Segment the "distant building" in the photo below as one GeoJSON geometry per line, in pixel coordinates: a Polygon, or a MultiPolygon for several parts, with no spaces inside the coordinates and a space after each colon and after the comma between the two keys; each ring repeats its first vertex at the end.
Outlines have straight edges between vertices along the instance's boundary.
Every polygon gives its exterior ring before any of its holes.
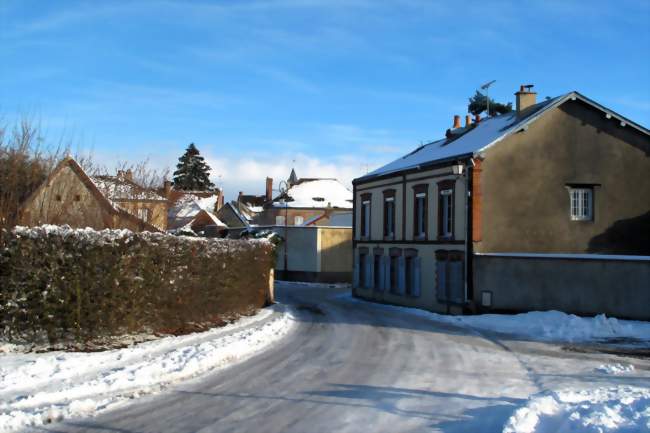
{"type": "Polygon", "coordinates": [[[68,157],[59,163],[47,179],[22,205],[20,211],[21,224],[32,226],[43,224],[69,225],[73,227],[90,227],[98,230],[107,228],[114,229],[122,228],[137,231],[165,231],[167,227],[168,200],[153,189],[145,188],[134,182],[131,171],[118,171],[117,176],[89,176],[73,158],[68,157]]]}
{"type": "Polygon", "coordinates": [[[650,130],[575,92],[536,103],[536,93],[524,85],[516,94],[516,111],[472,122],[469,115],[463,127],[457,115],[445,138],[418,147],[410,153],[354,181],[354,244],[355,274],[353,293],[363,298],[444,312],[558,310],[585,315],[602,314],[650,320],[650,130]]]}
{"type": "Polygon", "coordinates": [[[168,214],[168,230],[176,230],[189,224],[198,216],[201,211],[205,211],[215,216],[224,203],[223,191],[219,189],[212,191],[191,191],[177,190],[173,188],[171,182],[166,181],[161,192],[169,200],[170,204],[168,214]]]}
{"type": "Polygon", "coordinates": [[[240,193],[237,202],[233,204],[250,225],[265,226],[324,226],[335,225],[340,226],[345,223],[347,217],[351,227],[352,201],[352,192],[335,178],[298,178],[293,168],[286,182],[286,190],[273,196],[273,181],[270,177],[266,179],[266,192],[264,196],[248,196],[240,193]]]}

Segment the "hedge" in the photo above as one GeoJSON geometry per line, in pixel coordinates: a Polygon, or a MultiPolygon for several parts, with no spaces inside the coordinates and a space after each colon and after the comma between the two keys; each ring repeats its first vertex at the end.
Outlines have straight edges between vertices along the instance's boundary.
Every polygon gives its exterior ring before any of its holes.
{"type": "Polygon", "coordinates": [[[0,233],[0,329],[3,339],[12,342],[32,342],[45,337],[50,345],[72,340],[82,345],[102,338],[141,333],[184,333],[241,314],[248,314],[266,303],[268,298],[270,273],[273,265],[273,245],[265,240],[235,240],[194,238],[147,232],[137,233],[126,230],[112,230],[72,229],[66,226],[42,226],[33,228],[19,227],[0,233]]]}

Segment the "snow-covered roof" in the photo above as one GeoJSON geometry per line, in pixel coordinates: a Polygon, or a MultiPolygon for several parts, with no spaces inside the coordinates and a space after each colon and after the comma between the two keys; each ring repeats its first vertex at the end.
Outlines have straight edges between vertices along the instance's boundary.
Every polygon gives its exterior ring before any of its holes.
{"type": "Polygon", "coordinates": [[[355,182],[383,175],[417,167],[431,162],[449,160],[478,154],[512,134],[518,132],[550,110],[562,104],[568,100],[580,100],[592,106],[605,112],[610,116],[646,134],[650,134],[647,129],[633,122],[602,106],[577,92],[571,92],[566,94],[541,102],[530,108],[526,114],[522,117],[513,112],[487,118],[471,126],[468,131],[456,138],[452,136],[423,145],[406,155],[355,180],[355,182]]]}
{"type": "Polygon", "coordinates": [[[184,218],[192,218],[198,214],[201,210],[205,210],[209,212],[213,212],[219,197],[218,194],[211,195],[207,197],[202,197],[198,195],[190,193],[185,193],[170,207],[168,215],[171,219],[184,218]]]}
{"type": "Polygon", "coordinates": [[[90,178],[101,193],[110,201],[133,200],[142,200],[165,201],[167,199],[152,189],[144,188],[129,180],[118,176],[103,176],[90,176],[90,178]]]}
{"type": "Polygon", "coordinates": [[[276,207],[283,207],[285,206],[295,208],[328,208],[326,207],[352,209],[352,202],[353,196],[352,192],[336,179],[300,179],[297,183],[291,186],[284,195],[276,198],[272,204],[276,207]],[[286,198],[285,204],[279,202],[282,197],[286,198]]]}

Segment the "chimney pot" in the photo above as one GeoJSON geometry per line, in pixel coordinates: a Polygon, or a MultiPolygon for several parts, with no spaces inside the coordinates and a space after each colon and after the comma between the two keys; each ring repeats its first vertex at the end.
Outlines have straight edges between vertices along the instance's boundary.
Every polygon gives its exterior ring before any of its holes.
{"type": "Polygon", "coordinates": [[[466,115],[465,118],[465,127],[467,127],[471,125],[471,117],[470,115],[466,115]]]}
{"type": "Polygon", "coordinates": [[[461,124],[460,115],[454,115],[453,122],[453,127],[454,129],[462,127],[461,126],[461,124]]]}
{"type": "Polygon", "coordinates": [[[476,114],[475,117],[475,123],[477,123],[478,124],[481,120],[480,114],[476,114]]]}

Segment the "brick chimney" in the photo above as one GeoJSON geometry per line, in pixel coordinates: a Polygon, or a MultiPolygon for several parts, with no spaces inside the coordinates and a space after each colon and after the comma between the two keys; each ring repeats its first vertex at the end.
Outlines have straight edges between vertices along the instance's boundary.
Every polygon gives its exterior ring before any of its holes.
{"type": "Polygon", "coordinates": [[[461,127],[461,119],[459,115],[454,115],[453,122],[453,129],[456,129],[461,127]]]}
{"type": "Polygon", "coordinates": [[[165,180],[163,184],[163,192],[165,197],[169,199],[170,197],[172,186],[172,182],[168,180],[165,180]]]}
{"type": "Polygon", "coordinates": [[[266,181],[265,198],[266,202],[272,200],[273,190],[273,179],[267,176],[266,181]]]}
{"type": "Polygon", "coordinates": [[[465,127],[469,127],[471,124],[471,117],[470,115],[466,115],[465,118],[465,127]]]}
{"type": "Polygon", "coordinates": [[[527,85],[521,85],[519,91],[515,93],[516,99],[516,111],[517,115],[518,115],[527,108],[536,104],[536,97],[537,93],[531,90],[534,85],[531,84],[527,85]]]}
{"type": "Polygon", "coordinates": [[[127,179],[129,181],[133,181],[133,173],[131,169],[127,169],[125,173],[124,174],[125,179],[127,179]]]}
{"type": "Polygon", "coordinates": [[[475,117],[474,121],[477,125],[481,120],[480,114],[476,114],[475,117]]]}

